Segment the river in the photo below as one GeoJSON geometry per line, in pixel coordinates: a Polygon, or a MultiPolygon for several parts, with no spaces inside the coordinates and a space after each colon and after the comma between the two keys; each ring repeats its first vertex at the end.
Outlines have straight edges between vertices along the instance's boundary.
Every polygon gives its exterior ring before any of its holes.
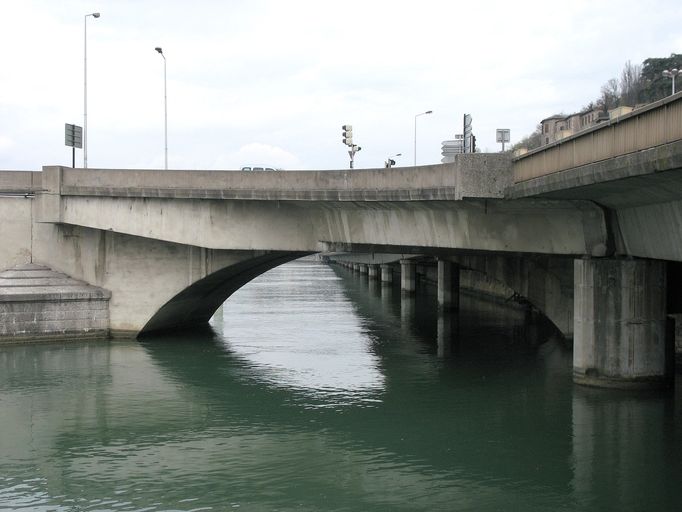
{"type": "Polygon", "coordinates": [[[584,388],[571,383],[571,348],[518,308],[464,294],[457,318],[438,316],[434,291],[425,290],[402,302],[398,286],[386,288],[342,268],[311,261],[295,261],[266,273],[230,297],[204,331],[125,342],[72,342],[0,347],[0,510],[63,511],[197,511],[201,510],[282,511],[576,511],[682,511],[682,375],[671,392],[640,393],[584,388]]]}

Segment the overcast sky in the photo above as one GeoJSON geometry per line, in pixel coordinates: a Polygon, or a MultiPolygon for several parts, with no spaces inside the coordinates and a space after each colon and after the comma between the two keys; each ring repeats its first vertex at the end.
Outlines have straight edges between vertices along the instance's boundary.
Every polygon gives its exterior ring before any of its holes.
{"type": "MultiPolygon", "coordinates": [[[[463,113],[471,113],[479,147],[485,151],[499,151],[494,129],[510,128],[512,143],[533,131],[540,119],[556,113],[576,111],[598,96],[601,84],[618,75],[625,63],[682,52],[682,1],[547,1],[324,1],[98,0],[0,0],[0,169],[39,169],[44,165],[71,165],[71,150],[64,145],[64,123],[83,125],[84,97],[84,14],[100,11],[101,17],[87,21],[88,75],[88,163],[91,168],[164,168],[163,59],[153,48],[161,46],[167,59],[169,168],[181,169],[236,169],[245,165],[263,164],[288,169],[339,169],[348,167],[347,147],[341,143],[341,124],[353,124],[355,143],[363,147],[356,157],[356,167],[381,167],[386,157],[399,152],[398,166],[413,165],[415,114],[432,109],[433,113],[417,118],[417,157],[419,164],[440,163],[441,142],[461,132],[463,113]]],[[[76,166],[83,166],[83,152],[77,149],[76,166]]]]}

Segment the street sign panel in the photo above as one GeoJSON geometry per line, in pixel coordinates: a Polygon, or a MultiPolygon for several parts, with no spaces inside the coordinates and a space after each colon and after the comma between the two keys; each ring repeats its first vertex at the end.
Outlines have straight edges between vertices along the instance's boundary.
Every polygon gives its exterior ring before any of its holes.
{"type": "Polygon", "coordinates": [[[71,147],[82,148],[82,127],[75,125],[69,124],[65,124],[65,145],[71,147]]]}
{"type": "Polygon", "coordinates": [[[473,135],[472,130],[472,116],[469,114],[464,114],[463,123],[464,152],[465,153],[470,153],[474,151],[473,135]]]}
{"type": "Polygon", "coordinates": [[[501,143],[505,143],[510,142],[510,129],[497,129],[496,132],[496,142],[501,143]]]}

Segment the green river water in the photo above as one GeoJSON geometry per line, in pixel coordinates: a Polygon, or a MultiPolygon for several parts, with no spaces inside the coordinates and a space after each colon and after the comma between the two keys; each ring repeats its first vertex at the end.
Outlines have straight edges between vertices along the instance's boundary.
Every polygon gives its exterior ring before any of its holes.
{"type": "Polygon", "coordinates": [[[571,348],[517,309],[464,295],[458,319],[439,320],[432,290],[402,303],[398,287],[383,288],[343,269],[309,261],[295,261],[265,274],[229,298],[205,331],[127,342],[76,342],[0,347],[0,510],[46,511],[224,511],[682,511],[682,374],[671,392],[641,393],[581,388],[571,381],[571,348]]]}

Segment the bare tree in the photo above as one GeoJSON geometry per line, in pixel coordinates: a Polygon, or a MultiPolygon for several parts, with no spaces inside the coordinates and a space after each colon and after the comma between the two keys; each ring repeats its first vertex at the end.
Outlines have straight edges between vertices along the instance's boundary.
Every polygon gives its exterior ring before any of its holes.
{"type": "Polygon", "coordinates": [[[605,112],[619,105],[619,88],[618,81],[614,78],[612,78],[603,85],[601,89],[601,95],[597,102],[597,106],[605,112]]]}
{"type": "Polygon", "coordinates": [[[641,92],[643,88],[642,71],[642,67],[639,65],[634,65],[629,61],[627,60],[622,71],[619,85],[620,87],[620,104],[622,105],[635,106],[640,100],[641,92]]]}

